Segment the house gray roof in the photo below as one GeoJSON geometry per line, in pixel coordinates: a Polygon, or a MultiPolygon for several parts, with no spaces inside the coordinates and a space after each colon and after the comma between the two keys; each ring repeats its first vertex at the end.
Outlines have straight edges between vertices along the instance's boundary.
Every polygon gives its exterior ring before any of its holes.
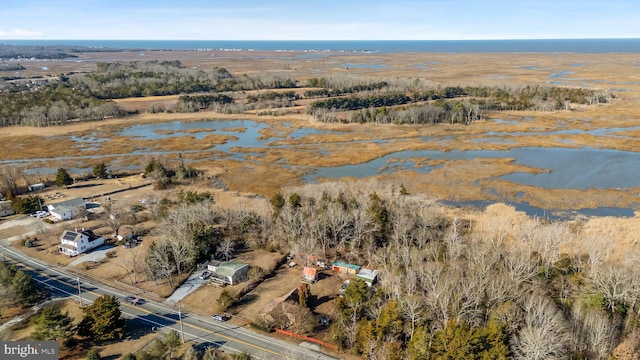
{"type": "Polygon", "coordinates": [[[238,271],[243,268],[249,266],[246,264],[235,261],[231,261],[227,262],[221,263],[216,272],[217,275],[222,276],[226,276],[230,277],[238,271]]]}
{"type": "Polygon", "coordinates": [[[356,277],[362,279],[366,281],[370,281],[371,282],[375,280],[377,276],[378,272],[377,270],[366,268],[361,268],[359,272],[357,273],[356,277]]]}
{"type": "Polygon", "coordinates": [[[83,205],[83,206],[86,204],[86,200],[85,200],[81,198],[74,198],[59,202],[51,205],[54,209],[65,208],[74,208],[83,205]]]}

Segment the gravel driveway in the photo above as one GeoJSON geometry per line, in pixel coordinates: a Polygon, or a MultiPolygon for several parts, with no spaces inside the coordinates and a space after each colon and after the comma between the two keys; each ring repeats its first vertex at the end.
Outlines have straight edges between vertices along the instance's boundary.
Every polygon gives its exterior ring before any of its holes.
{"type": "Polygon", "coordinates": [[[181,286],[174,291],[173,294],[166,299],[167,302],[176,303],[178,302],[191,293],[207,282],[209,280],[202,280],[198,278],[204,270],[196,270],[190,275],[188,279],[183,282],[181,286]]]}

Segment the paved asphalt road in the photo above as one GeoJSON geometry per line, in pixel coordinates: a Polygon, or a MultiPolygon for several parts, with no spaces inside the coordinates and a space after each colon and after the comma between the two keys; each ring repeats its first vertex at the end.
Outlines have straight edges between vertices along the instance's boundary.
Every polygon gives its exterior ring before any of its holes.
{"type": "MultiPolygon", "coordinates": [[[[272,338],[237,325],[226,322],[215,321],[211,318],[190,314],[182,319],[182,331],[185,340],[204,346],[216,346],[227,352],[246,352],[258,359],[316,359],[320,360],[336,358],[308,348],[272,338]]],[[[0,245],[0,250],[4,256],[20,264],[30,270],[36,281],[49,288],[54,294],[79,300],[85,305],[104,294],[114,295],[121,300],[129,294],[77,276],[68,271],[62,270],[25,256],[20,252],[4,245],[0,245]],[[81,298],[79,295],[77,279],[80,280],[81,298]]],[[[121,309],[125,317],[147,323],[150,329],[156,327],[163,332],[174,330],[181,334],[179,314],[177,308],[165,304],[152,301],[147,301],[141,305],[134,306],[121,301],[121,309]]]]}

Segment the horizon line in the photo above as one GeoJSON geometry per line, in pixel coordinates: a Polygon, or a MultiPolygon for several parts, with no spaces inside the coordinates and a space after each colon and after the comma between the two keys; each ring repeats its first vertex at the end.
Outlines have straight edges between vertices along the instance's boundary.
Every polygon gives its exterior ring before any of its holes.
{"type": "Polygon", "coordinates": [[[351,41],[432,41],[520,41],[525,40],[529,41],[546,40],[640,40],[640,37],[582,37],[578,38],[562,37],[556,38],[504,38],[494,39],[490,38],[486,39],[473,38],[465,39],[69,39],[0,39],[0,41],[266,41],[297,41],[312,42],[335,41],[342,41],[346,42],[351,41]]]}

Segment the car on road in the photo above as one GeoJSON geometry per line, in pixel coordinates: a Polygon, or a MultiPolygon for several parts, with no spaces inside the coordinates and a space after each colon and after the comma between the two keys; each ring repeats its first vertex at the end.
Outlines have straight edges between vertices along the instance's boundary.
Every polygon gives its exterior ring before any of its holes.
{"type": "Polygon", "coordinates": [[[216,314],[212,316],[213,321],[214,320],[223,322],[229,320],[230,318],[230,316],[225,314],[216,314]]]}
{"type": "Polygon", "coordinates": [[[145,300],[143,299],[132,296],[128,296],[124,298],[123,301],[132,305],[141,305],[145,303],[145,300]]]}
{"type": "Polygon", "coordinates": [[[205,280],[211,277],[212,276],[212,272],[208,271],[204,271],[199,277],[199,279],[205,280]]]}

